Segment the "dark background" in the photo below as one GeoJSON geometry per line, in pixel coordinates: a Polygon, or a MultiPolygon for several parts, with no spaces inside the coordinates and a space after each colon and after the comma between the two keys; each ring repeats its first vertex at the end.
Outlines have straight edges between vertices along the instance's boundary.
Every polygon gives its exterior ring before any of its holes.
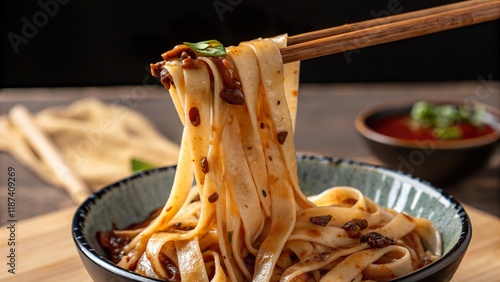
{"type": "MultiPolygon", "coordinates": [[[[244,40],[286,33],[292,35],[323,28],[370,19],[393,13],[405,12],[450,3],[455,1],[378,0],[366,1],[273,1],[227,0],[187,1],[153,0],[138,1],[110,0],[103,1],[55,0],[34,1],[0,1],[0,23],[2,42],[0,53],[0,87],[80,86],[141,84],[147,73],[149,63],[159,61],[161,53],[184,41],[193,42],[210,39],[218,39],[226,45],[232,45],[244,40]]],[[[499,80],[499,21],[495,21],[407,40],[362,49],[357,53],[352,53],[349,61],[343,53],[316,59],[302,62],[301,82],[360,82],[477,80],[480,76],[499,80]]]]}

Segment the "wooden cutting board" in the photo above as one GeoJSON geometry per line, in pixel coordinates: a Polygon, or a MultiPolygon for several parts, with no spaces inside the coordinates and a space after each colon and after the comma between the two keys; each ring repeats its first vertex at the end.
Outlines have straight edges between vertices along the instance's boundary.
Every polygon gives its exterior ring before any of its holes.
{"type": "MultiPolygon", "coordinates": [[[[80,260],[71,236],[71,221],[75,208],[69,208],[45,215],[15,223],[15,274],[10,274],[8,266],[10,251],[8,244],[10,235],[9,224],[1,227],[0,246],[1,266],[0,281],[64,281],[68,282],[75,281],[81,282],[92,281],[80,260]]],[[[467,253],[452,281],[456,282],[469,281],[500,281],[500,219],[471,207],[465,207],[471,219],[473,230],[473,237],[467,253]]]]}

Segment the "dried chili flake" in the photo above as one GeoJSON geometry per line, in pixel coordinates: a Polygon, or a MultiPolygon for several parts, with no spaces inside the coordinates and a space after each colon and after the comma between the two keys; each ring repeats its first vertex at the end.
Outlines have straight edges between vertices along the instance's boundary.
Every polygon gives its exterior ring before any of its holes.
{"type": "Polygon", "coordinates": [[[277,139],[279,143],[279,144],[283,145],[287,137],[288,133],[287,131],[282,131],[277,134],[277,139]]]}
{"type": "Polygon", "coordinates": [[[189,112],[189,118],[192,125],[196,127],[200,125],[201,121],[201,120],[198,108],[196,107],[192,107],[189,112]]]}
{"type": "Polygon", "coordinates": [[[310,222],[314,224],[322,226],[326,226],[330,221],[332,219],[332,215],[324,215],[320,216],[314,216],[309,218],[310,222]]]}
{"type": "Polygon", "coordinates": [[[395,243],[393,239],[388,237],[386,237],[376,232],[369,232],[361,237],[360,241],[363,243],[365,242],[369,244],[371,248],[382,248],[387,246],[392,245],[395,243]]]}
{"type": "Polygon", "coordinates": [[[245,103],[245,98],[243,93],[241,89],[235,88],[225,88],[219,95],[223,101],[229,104],[234,105],[244,105],[245,103]]]}
{"type": "Polygon", "coordinates": [[[367,228],[368,227],[368,223],[365,219],[361,219],[353,218],[353,219],[345,223],[342,227],[347,233],[350,238],[357,238],[361,235],[360,231],[367,228]]]}
{"type": "Polygon", "coordinates": [[[202,172],[206,174],[207,173],[209,172],[209,168],[208,161],[206,157],[203,157],[201,161],[201,166],[202,172]]]}
{"type": "Polygon", "coordinates": [[[208,201],[211,203],[213,203],[217,201],[219,197],[218,193],[216,192],[212,193],[208,198],[208,201]]]}

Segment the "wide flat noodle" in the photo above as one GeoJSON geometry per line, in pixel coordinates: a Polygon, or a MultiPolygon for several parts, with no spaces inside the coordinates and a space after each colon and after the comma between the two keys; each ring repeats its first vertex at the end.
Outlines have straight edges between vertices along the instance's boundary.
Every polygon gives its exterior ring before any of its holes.
{"type": "Polygon", "coordinates": [[[171,96],[184,128],[177,171],[169,199],[159,214],[148,226],[137,230],[115,231],[115,235],[135,236],[123,250],[125,254],[118,265],[149,277],[177,281],[361,281],[371,279],[381,281],[406,274],[433,261],[418,236],[427,236],[425,243],[439,252],[440,237],[435,228],[429,221],[382,208],[353,187],[333,187],[316,196],[308,198],[300,191],[293,135],[296,115],[298,87],[298,63],[283,65],[279,49],[286,45],[286,35],[277,38],[253,40],[227,49],[227,58],[196,57],[185,51],[176,58],[160,63],[161,73],[170,75],[167,80],[171,96]],[[228,78],[234,85],[228,90],[228,78]]]}
{"type": "MultiPolygon", "coordinates": [[[[257,112],[259,105],[259,96],[261,84],[259,67],[251,47],[242,45],[239,48],[231,47],[227,49],[228,55],[232,60],[239,71],[240,69],[240,77],[242,84],[243,93],[245,93],[245,100],[247,108],[247,115],[246,120],[244,115],[238,115],[239,126],[245,129],[240,131],[246,136],[242,136],[243,147],[248,149],[245,152],[249,167],[252,171],[252,175],[257,191],[266,191],[268,184],[266,169],[264,152],[261,144],[262,142],[258,133],[260,125],[258,121],[257,112]]],[[[262,193],[258,193],[261,204],[266,216],[270,216],[270,199],[262,193]]]]}
{"type": "Polygon", "coordinates": [[[395,277],[403,275],[412,271],[413,269],[411,262],[409,253],[407,249],[399,246],[388,246],[388,247],[377,249],[369,249],[360,251],[350,254],[325,275],[321,278],[320,282],[334,281],[347,282],[353,281],[357,277],[361,275],[363,270],[370,266],[383,256],[389,255],[397,262],[391,262],[386,264],[373,266],[370,270],[371,278],[382,278],[385,280],[390,277],[395,277]]]}
{"type": "MultiPolygon", "coordinates": [[[[300,61],[283,64],[283,73],[284,71],[283,79],[283,83],[285,95],[290,114],[291,119],[292,123],[292,128],[295,128],[297,112],[298,101],[299,85],[300,61]]],[[[280,35],[282,36],[278,36],[270,38],[276,45],[279,49],[287,46],[287,36],[280,35]]]]}

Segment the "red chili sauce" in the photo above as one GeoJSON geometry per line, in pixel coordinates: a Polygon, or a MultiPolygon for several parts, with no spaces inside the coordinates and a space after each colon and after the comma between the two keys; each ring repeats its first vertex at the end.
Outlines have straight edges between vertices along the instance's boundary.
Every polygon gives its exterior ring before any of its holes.
{"type": "MultiPolygon", "coordinates": [[[[438,140],[438,138],[432,134],[432,127],[425,127],[421,126],[416,122],[412,120],[409,114],[401,114],[377,119],[369,123],[369,127],[373,130],[384,135],[397,138],[411,140],[438,140]]],[[[461,139],[469,139],[493,133],[493,129],[490,125],[484,124],[480,126],[475,126],[468,123],[456,124],[461,127],[462,135],[461,139]]]]}

